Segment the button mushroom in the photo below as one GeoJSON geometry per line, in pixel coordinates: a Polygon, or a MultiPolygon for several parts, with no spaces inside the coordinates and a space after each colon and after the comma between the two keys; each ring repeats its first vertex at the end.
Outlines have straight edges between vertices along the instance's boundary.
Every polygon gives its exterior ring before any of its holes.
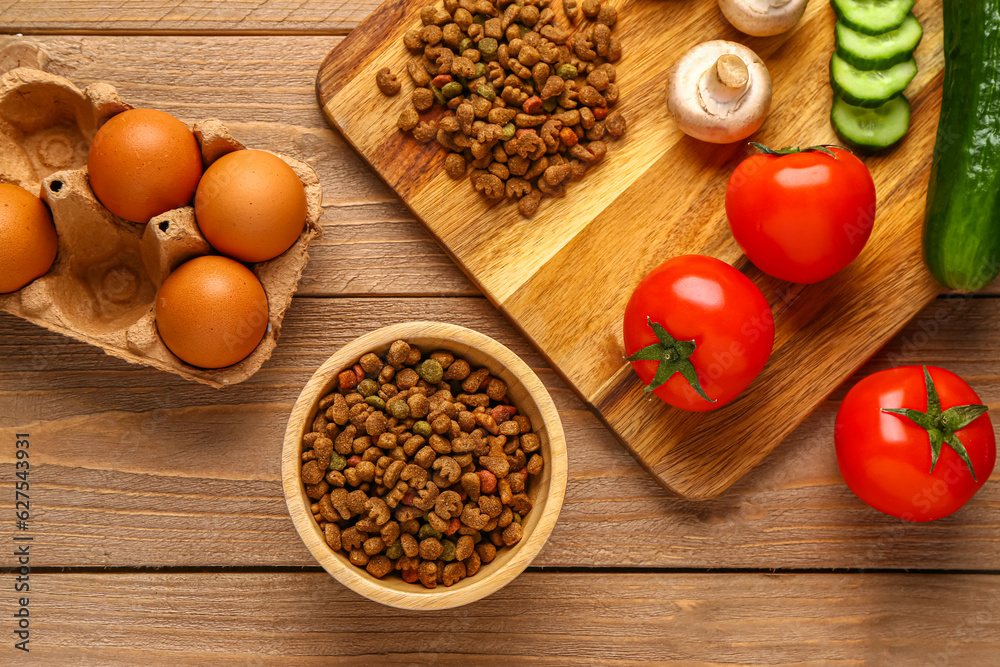
{"type": "Polygon", "coordinates": [[[738,30],[751,36],[771,36],[783,33],[794,27],[804,14],[808,0],[719,0],[719,6],[726,19],[738,30]]]}
{"type": "Polygon", "coordinates": [[[754,133],[763,123],[771,103],[771,83],[769,74],[763,62],[752,50],[738,43],[718,40],[702,43],[692,48],[677,62],[668,75],[667,102],[669,110],[682,131],[698,140],[722,144],[742,140],[754,133]]]}

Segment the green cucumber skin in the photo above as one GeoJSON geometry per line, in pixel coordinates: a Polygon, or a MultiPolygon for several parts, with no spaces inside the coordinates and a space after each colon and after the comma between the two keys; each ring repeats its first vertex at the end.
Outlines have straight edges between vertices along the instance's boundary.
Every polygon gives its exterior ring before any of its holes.
{"type": "MultiPolygon", "coordinates": [[[[849,67],[853,68],[836,53],[831,57],[830,68],[830,83],[835,92],[851,105],[868,108],[876,108],[887,102],[898,94],[902,93],[916,75],[917,69],[914,60],[912,66],[912,72],[902,87],[897,89],[889,89],[884,96],[874,97],[866,97],[858,96],[844,87],[842,82],[835,75],[835,62],[839,59],[849,67]]],[[[866,75],[873,70],[856,70],[866,75]]],[[[904,63],[898,63],[895,67],[904,63]]]]}
{"type": "Polygon", "coordinates": [[[836,27],[836,52],[849,64],[861,70],[876,70],[887,69],[895,65],[909,60],[922,39],[923,29],[911,12],[904,23],[912,20],[918,27],[920,36],[911,49],[899,51],[892,55],[874,56],[869,53],[856,52],[849,49],[841,42],[847,30],[863,37],[872,37],[853,30],[840,21],[836,27]]]}
{"type": "MultiPolygon", "coordinates": [[[[902,98],[906,104],[906,127],[893,141],[885,143],[872,142],[850,135],[836,120],[836,111],[839,100],[835,99],[831,112],[831,123],[838,137],[853,149],[872,154],[880,153],[888,150],[897,145],[904,137],[909,128],[910,114],[909,102],[902,93],[885,103],[891,104],[897,98],[902,98]]],[[[839,102],[847,102],[840,98],[839,102]]]]}
{"type": "MultiPolygon", "coordinates": [[[[852,21],[850,17],[845,14],[834,0],[831,0],[831,6],[838,20],[843,22],[847,26],[859,33],[870,35],[876,35],[893,30],[899,27],[904,19],[900,19],[900,22],[895,25],[886,25],[874,30],[860,23],[852,21]]],[[[915,3],[911,0],[906,8],[907,14],[911,11],[915,3]]],[[[966,0],[948,0],[951,1],[968,1],[966,0]]]]}
{"type": "Polygon", "coordinates": [[[924,254],[926,264],[937,281],[947,287],[966,292],[975,291],[991,283],[1000,271],[1000,145],[998,121],[1000,117],[1000,0],[953,0],[944,3],[945,76],[942,107],[929,184],[924,227],[924,254]]]}

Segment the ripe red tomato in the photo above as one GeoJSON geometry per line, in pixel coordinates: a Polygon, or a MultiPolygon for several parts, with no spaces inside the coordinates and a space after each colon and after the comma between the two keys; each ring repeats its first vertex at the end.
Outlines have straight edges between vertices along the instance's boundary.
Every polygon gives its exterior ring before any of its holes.
{"type": "Polygon", "coordinates": [[[863,501],[877,510],[908,521],[932,521],[949,515],[961,508],[982,486],[992,473],[996,459],[995,435],[991,421],[977,394],[962,378],[947,370],[936,367],[905,366],[879,372],[864,378],[848,392],[838,412],[835,429],[835,443],[839,469],[849,488],[863,501]]]}
{"type": "Polygon", "coordinates": [[[825,279],[840,271],[858,256],[870,237],[876,211],[876,191],[871,175],[863,163],[849,151],[834,147],[785,153],[791,148],[776,152],[754,144],[766,152],[747,158],[736,168],[727,186],[726,210],[732,233],[746,255],[759,269],[774,277],[796,283],[814,283],[825,279]]]}
{"type": "Polygon", "coordinates": [[[624,315],[624,346],[634,369],[647,388],[669,404],[689,411],[705,411],[719,408],[738,396],[763,369],[771,353],[774,337],[774,320],[769,304],[760,290],[750,279],[728,264],[709,256],[687,255],[669,260],[644,277],[631,296],[624,315]]]}

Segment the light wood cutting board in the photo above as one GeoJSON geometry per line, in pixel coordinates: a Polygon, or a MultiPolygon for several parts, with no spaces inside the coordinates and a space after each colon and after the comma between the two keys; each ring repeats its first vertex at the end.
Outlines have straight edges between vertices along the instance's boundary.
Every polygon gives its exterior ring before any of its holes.
{"type": "MultiPolygon", "coordinates": [[[[324,114],[393,189],[480,288],[521,329],[645,467],[669,490],[693,500],[716,496],[762,460],[807,414],[940,291],[921,261],[921,224],[940,103],[943,63],[941,0],[919,2],[915,10],[926,31],[916,55],[920,70],[907,92],[913,106],[912,128],[903,143],[890,154],[866,159],[877,186],[879,209],[872,238],[859,259],[835,277],[813,286],[790,285],[764,275],[748,262],[731,236],[724,211],[724,188],[735,165],[753,151],[744,143],[726,146],[707,145],[684,136],[668,116],[663,96],[667,70],[689,47],[712,38],[745,42],[765,60],[774,81],[773,109],[754,140],[774,146],[838,143],[828,120],[832,98],[827,65],[833,49],[835,16],[825,1],[812,0],[803,20],[792,33],[772,38],[747,38],[726,23],[714,0],[615,0],[624,56],[617,65],[621,97],[618,107],[630,123],[626,136],[609,144],[608,157],[560,200],[546,200],[534,218],[522,219],[511,202],[490,206],[466,181],[454,182],[443,171],[445,151],[434,143],[422,145],[395,129],[395,118],[407,107],[412,86],[403,68],[410,57],[400,41],[404,30],[418,25],[423,0],[389,0],[348,36],[323,62],[316,85],[324,114]],[[668,258],[688,253],[710,254],[736,266],[761,287],[774,309],[777,329],[774,351],[766,369],[740,398],[716,411],[694,415],[642,397],[643,387],[624,359],[621,319],[625,303],[643,275],[668,258]],[[385,98],[375,86],[375,72],[388,65],[403,83],[402,93],[385,98]]],[[[559,0],[552,4],[564,23],[559,0]]]]}

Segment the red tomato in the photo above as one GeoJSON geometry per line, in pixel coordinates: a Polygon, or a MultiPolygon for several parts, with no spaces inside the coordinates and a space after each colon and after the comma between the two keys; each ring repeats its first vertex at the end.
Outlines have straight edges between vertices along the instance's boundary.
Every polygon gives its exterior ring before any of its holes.
{"type": "Polygon", "coordinates": [[[839,469],[848,486],[861,500],[877,510],[908,521],[932,521],[949,515],[961,508],[982,486],[993,471],[996,459],[995,435],[991,421],[976,392],[956,374],[938,367],[905,366],[876,373],[863,379],[848,392],[838,412],[835,429],[835,443],[839,469]],[[943,438],[938,459],[934,461],[933,431],[943,438]],[[930,431],[913,419],[932,427],[930,431]]]}
{"type": "Polygon", "coordinates": [[[870,237],[876,211],[876,191],[871,175],[863,163],[849,151],[837,148],[784,154],[762,153],[746,159],[736,168],[727,186],[726,210],[732,233],[746,255],[759,269],[774,277],[796,283],[814,283],[825,279],[840,271],[858,256],[870,237]]]}
{"type": "Polygon", "coordinates": [[[705,411],[719,408],[738,396],[763,369],[771,353],[774,337],[774,321],[770,307],[764,296],[752,281],[729,264],[708,256],[686,255],[669,260],[644,277],[631,296],[624,315],[624,344],[634,369],[647,388],[669,404],[689,411],[705,411]],[[710,400],[699,394],[691,380],[700,387],[710,400]]]}

